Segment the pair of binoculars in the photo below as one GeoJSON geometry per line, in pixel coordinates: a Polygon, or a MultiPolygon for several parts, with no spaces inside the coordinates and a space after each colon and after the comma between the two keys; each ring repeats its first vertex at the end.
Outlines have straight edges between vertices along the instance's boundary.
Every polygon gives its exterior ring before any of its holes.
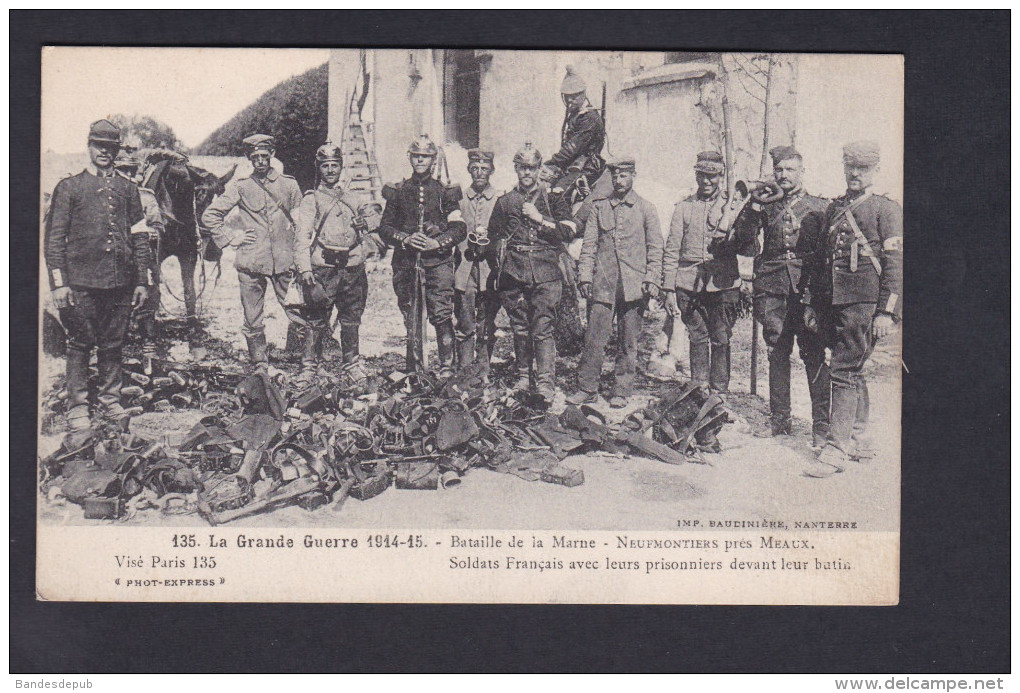
{"type": "Polygon", "coordinates": [[[468,231],[467,238],[469,242],[479,246],[487,246],[490,242],[487,230],[485,227],[478,226],[475,231],[468,231]]]}

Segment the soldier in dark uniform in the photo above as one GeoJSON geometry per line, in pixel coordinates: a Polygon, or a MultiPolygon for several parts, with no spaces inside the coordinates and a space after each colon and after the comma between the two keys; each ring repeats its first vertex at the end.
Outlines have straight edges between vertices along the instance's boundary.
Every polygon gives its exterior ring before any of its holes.
{"type": "MultiPolygon", "coordinates": [[[[254,371],[268,372],[268,347],[264,327],[264,311],[267,289],[270,285],[282,306],[293,276],[295,230],[293,213],[300,203],[302,195],[295,179],[276,170],[271,164],[275,148],[275,138],[257,133],[243,140],[253,167],[252,176],[231,180],[224,193],[212,202],[202,215],[202,222],[209,230],[215,243],[221,248],[231,245],[237,247],[235,259],[244,318],[243,330],[254,371]],[[230,231],[225,225],[225,217],[236,207],[244,231],[230,231]]],[[[304,321],[296,308],[283,306],[289,321],[303,326],[304,321]]]]}
{"type": "Polygon", "coordinates": [[[806,326],[821,330],[830,349],[831,391],[830,426],[827,443],[805,474],[821,478],[843,471],[848,459],[860,459],[869,455],[862,442],[869,414],[868,388],[862,372],[877,340],[887,335],[899,321],[902,309],[903,245],[902,209],[894,200],[870,192],[879,159],[879,146],[871,141],[845,145],[843,160],[848,192],[830,204],[818,232],[821,243],[803,282],[807,285],[803,297],[806,326]]]}
{"type": "Polygon", "coordinates": [[[775,435],[792,435],[790,389],[790,359],[795,338],[806,369],[812,405],[813,446],[824,446],[828,429],[829,395],[830,386],[828,368],[825,362],[825,344],[818,334],[805,329],[800,291],[800,283],[804,257],[811,252],[810,239],[800,232],[806,216],[823,215],[828,205],[828,200],[807,194],[802,186],[803,164],[801,155],[791,146],[774,147],[769,153],[773,159],[775,180],[784,195],[780,201],[761,203],[752,199],[741,211],[734,225],[739,254],[756,257],[753,287],[756,317],[762,323],[764,340],[768,349],[771,434],[775,435]],[[763,230],[763,244],[758,246],[758,232],[763,230]]]}
{"type": "Polygon", "coordinates": [[[121,352],[132,310],[145,302],[151,282],[151,258],[147,230],[143,223],[143,210],[137,187],[114,171],[115,158],[120,148],[120,130],[107,120],[100,120],[91,125],[88,137],[88,150],[91,164],[87,170],[59,182],[54,191],[45,234],[45,253],[53,299],[67,333],[67,385],[68,419],[72,431],[84,431],[91,427],[88,403],[88,372],[91,349],[97,348],[99,387],[96,400],[101,414],[113,420],[125,416],[120,400],[122,377],[121,352]]]}
{"type": "Polygon", "coordinates": [[[365,374],[360,364],[359,331],[368,293],[368,280],[365,267],[366,250],[363,239],[368,230],[363,216],[365,201],[354,192],[338,187],[343,165],[340,147],[328,142],[318,148],[315,155],[318,183],[316,188],[305,193],[296,215],[295,266],[304,287],[305,306],[302,311],[307,323],[302,356],[302,369],[297,382],[298,386],[310,384],[321,357],[323,337],[326,333],[333,307],[337,307],[341,331],[340,340],[343,359],[349,372],[356,378],[365,374]]]}
{"type": "Polygon", "coordinates": [[[466,238],[467,230],[460,211],[461,190],[459,186],[445,186],[431,175],[438,149],[427,135],[421,135],[411,143],[408,154],[413,171],[412,176],[395,185],[384,187],[383,194],[386,204],[378,232],[384,241],[395,248],[392,259],[394,288],[408,335],[407,356],[407,371],[423,371],[426,365],[417,359],[422,347],[414,338],[422,336],[414,324],[422,309],[415,301],[419,271],[424,280],[424,300],[429,322],[435,327],[441,377],[452,375],[455,345],[453,317],[454,299],[454,248],[466,238]]]}
{"type": "Polygon", "coordinates": [[[528,142],[513,158],[518,186],[497,200],[489,221],[490,251],[500,253],[495,285],[511,321],[517,365],[517,379],[513,387],[518,391],[530,388],[530,369],[533,358],[537,392],[551,404],[555,394],[555,368],[556,348],[554,336],[555,311],[562,292],[562,275],[558,258],[564,243],[576,237],[577,228],[570,216],[569,205],[563,196],[550,193],[537,182],[542,159],[540,152],[528,142]]]}
{"type": "Polygon", "coordinates": [[[730,340],[735,322],[741,282],[734,243],[725,240],[727,196],[720,186],[725,169],[722,155],[714,150],[699,153],[694,169],[698,187],[697,193],[676,204],[663,254],[663,289],[667,311],[673,316],[680,315],[688,330],[690,343],[690,372],[692,384],[720,393],[728,392],[730,369],[730,340]]]}

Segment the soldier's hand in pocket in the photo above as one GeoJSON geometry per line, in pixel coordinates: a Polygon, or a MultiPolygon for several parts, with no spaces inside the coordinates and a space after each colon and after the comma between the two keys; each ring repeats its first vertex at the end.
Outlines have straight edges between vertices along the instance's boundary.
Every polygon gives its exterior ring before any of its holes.
{"type": "Polygon", "coordinates": [[[593,290],[593,283],[585,281],[586,282],[580,282],[578,286],[578,291],[582,298],[586,300],[590,300],[592,296],[593,290]]]}
{"type": "Polygon", "coordinates": [[[806,305],[804,308],[803,318],[805,327],[808,331],[814,333],[818,331],[818,318],[815,310],[811,305],[806,305]]]}
{"type": "Polygon", "coordinates": [[[75,303],[74,297],[70,288],[65,286],[57,288],[52,291],[52,297],[54,305],[58,309],[65,309],[76,304],[75,303]]]}

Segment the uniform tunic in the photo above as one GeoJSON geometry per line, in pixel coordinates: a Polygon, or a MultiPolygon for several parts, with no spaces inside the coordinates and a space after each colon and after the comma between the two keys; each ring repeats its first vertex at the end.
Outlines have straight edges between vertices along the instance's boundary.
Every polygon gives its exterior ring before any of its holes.
{"type": "Polygon", "coordinates": [[[795,340],[806,369],[812,406],[814,433],[824,434],[828,427],[829,394],[830,386],[828,367],[825,363],[824,342],[818,334],[805,329],[800,287],[806,259],[811,257],[818,240],[815,229],[828,206],[828,200],[810,195],[801,190],[785,196],[783,200],[763,205],[752,203],[743,208],[734,225],[736,241],[741,254],[755,256],[754,293],[755,314],[763,329],[763,337],[768,349],[770,408],[772,418],[776,425],[787,425],[791,415],[790,358],[795,340]],[[757,245],[759,231],[764,232],[761,248],[757,245]]]}
{"type": "Polygon", "coordinates": [[[663,243],[657,213],[653,205],[631,190],[622,198],[616,196],[596,197],[586,220],[579,269],[579,281],[593,283],[584,350],[579,368],[579,386],[586,392],[596,392],[607,343],[615,314],[619,336],[616,366],[615,395],[630,396],[636,368],[638,336],[640,332],[643,306],[642,283],[647,282],[658,286],[662,270],[661,263],[663,243]]]}
{"type": "Polygon", "coordinates": [[[45,237],[45,257],[53,279],[59,271],[61,281],[54,284],[86,289],[108,289],[147,284],[151,258],[146,228],[132,229],[144,218],[138,187],[118,175],[101,176],[87,170],[59,182],[53,193],[45,237]]]}
{"type": "Polygon", "coordinates": [[[561,148],[546,163],[564,172],[572,166],[578,168],[581,174],[586,175],[592,182],[601,175],[605,167],[605,163],[600,154],[605,143],[605,128],[600,111],[589,104],[574,112],[568,111],[565,116],[561,132],[561,148]]]}
{"type": "Polygon", "coordinates": [[[225,192],[211,203],[202,216],[203,225],[209,229],[216,244],[222,248],[235,243],[242,238],[246,230],[254,229],[257,235],[253,243],[242,242],[236,249],[235,266],[249,273],[270,276],[289,272],[294,262],[294,228],[283,209],[292,216],[303,198],[296,180],[271,168],[262,182],[278,203],[251,177],[236,179],[227,184],[225,192]],[[241,230],[228,230],[224,224],[225,216],[236,207],[239,213],[241,230]]]}
{"type": "MultiPolygon", "coordinates": [[[[500,307],[498,295],[489,285],[491,265],[483,251],[465,240],[459,246],[461,259],[455,274],[455,293],[456,337],[462,366],[478,358],[488,359],[495,342],[496,320],[500,307]],[[475,355],[475,341],[486,348],[475,355]]],[[[463,217],[468,231],[477,233],[479,228],[487,232],[491,213],[500,194],[489,184],[482,192],[468,187],[461,205],[463,217]]]]}
{"type": "Polygon", "coordinates": [[[666,242],[663,255],[663,288],[667,290],[680,289],[691,292],[715,292],[740,287],[739,272],[735,249],[731,247],[717,248],[713,242],[726,202],[725,196],[718,191],[713,197],[705,199],[692,195],[676,205],[671,221],[669,236],[666,242]]]}

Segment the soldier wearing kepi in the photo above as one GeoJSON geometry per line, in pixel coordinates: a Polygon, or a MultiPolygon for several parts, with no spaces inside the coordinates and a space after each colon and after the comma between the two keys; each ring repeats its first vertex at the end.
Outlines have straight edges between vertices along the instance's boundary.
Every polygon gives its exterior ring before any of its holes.
{"type": "Polygon", "coordinates": [[[500,309],[499,296],[490,282],[490,266],[485,254],[489,244],[488,223],[499,193],[488,183],[494,170],[494,156],[492,152],[472,148],[468,153],[468,171],[473,181],[460,205],[469,236],[459,246],[461,258],[455,277],[455,291],[456,335],[460,368],[464,368],[477,360],[483,362],[487,371],[495,344],[496,318],[500,309]]]}
{"type": "Polygon", "coordinates": [[[753,286],[756,317],[763,325],[763,336],[768,350],[771,433],[775,435],[792,435],[790,382],[791,374],[790,359],[795,338],[806,369],[812,406],[813,446],[824,446],[828,429],[830,383],[824,343],[818,334],[805,329],[800,290],[802,268],[814,240],[801,232],[802,225],[808,217],[824,214],[829,201],[806,193],[802,185],[804,168],[801,155],[791,146],[780,146],[769,151],[773,160],[775,181],[782,192],[782,200],[760,203],[753,196],[734,222],[735,238],[741,255],[756,256],[753,286]],[[763,231],[762,247],[758,246],[758,231],[763,231]]]}
{"type": "Polygon", "coordinates": [[[306,385],[311,383],[321,357],[323,337],[326,333],[333,307],[337,307],[341,332],[340,341],[344,363],[356,378],[362,375],[359,353],[359,330],[366,303],[368,288],[363,240],[368,228],[362,215],[364,201],[356,194],[338,187],[343,165],[340,147],[328,142],[318,148],[315,157],[319,182],[316,188],[305,193],[296,214],[295,265],[304,287],[305,306],[303,312],[307,325],[298,384],[306,385]]]}
{"type": "Polygon", "coordinates": [[[432,169],[439,150],[427,135],[421,135],[411,143],[408,154],[413,171],[411,177],[395,185],[384,187],[383,194],[386,204],[378,232],[384,241],[395,248],[392,259],[394,288],[408,335],[407,358],[407,371],[423,371],[426,365],[422,363],[423,329],[419,324],[423,299],[430,323],[435,327],[441,377],[452,375],[455,344],[453,317],[455,264],[453,249],[466,238],[467,229],[459,206],[463,196],[459,186],[445,186],[432,176],[432,169]]]}
{"type": "Polygon", "coordinates": [[[124,178],[115,174],[114,163],[120,147],[120,130],[109,121],[101,120],[91,124],[88,136],[88,149],[91,165],[83,172],[60,181],[54,191],[45,234],[45,253],[53,299],[67,333],[67,384],[68,422],[73,431],[86,431],[91,425],[88,401],[88,374],[91,349],[97,348],[99,387],[96,400],[101,414],[115,420],[123,418],[124,410],[120,401],[122,378],[122,347],[132,310],[145,302],[151,281],[151,258],[147,231],[143,224],[143,211],[137,187],[124,178]]]}
{"type": "MultiPolygon", "coordinates": [[[[224,194],[214,200],[202,215],[202,224],[210,230],[214,242],[221,248],[231,245],[236,247],[235,265],[237,270],[244,321],[242,331],[246,339],[251,361],[256,372],[268,371],[268,349],[264,326],[264,312],[267,287],[270,283],[282,306],[293,275],[295,226],[293,215],[303,196],[294,177],[280,174],[271,164],[276,142],[272,136],[257,134],[243,140],[254,171],[251,176],[232,180],[227,186],[224,194]],[[225,216],[236,207],[239,212],[244,231],[229,231],[224,224],[225,216]]],[[[288,319],[300,325],[303,321],[295,308],[284,307],[288,319]]]]}
{"type": "Polygon", "coordinates": [[[537,182],[542,159],[540,152],[528,142],[513,158],[518,186],[498,199],[489,221],[490,253],[497,252],[498,266],[495,286],[512,325],[518,376],[513,386],[516,391],[530,389],[530,370],[533,359],[538,394],[551,404],[555,394],[555,360],[557,355],[554,334],[555,311],[562,292],[562,275],[558,259],[564,244],[576,236],[576,225],[571,218],[568,204],[562,195],[551,194],[537,182]]]}
{"type": "Polygon", "coordinates": [[[663,241],[655,206],[632,190],[636,174],[634,157],[622,156],[609,163],[614,191],[608,195],[595,194],[584,228],[584,238],[579,266],[579,290],[590,306],[584,351],[580,364],[579,391],[567,399],[572,405],[597,401],[598,384],[605,350],[615,314],[619,336],[615,386],[609,405],[614,408],[625,407],[632,392],[642,314],[648,299],[658,297],[662,268],[663,241]]]}
{"type": "Polygon", "coordinates": [[[803,298],[805,321],[808,328],[821,329],[830,347],[831,391],[830,425],[827,443],[805,474],[820,479],[842,471],[848,459],[860,459],[870,455],[862,441],[869,414],[868,388],[862,372],[877,340],[887,336],[900,319],[902,307],[903,245],[902,210],[898,203],[870,191],[879,162],[879,148],[875,142],[856,142],[845,146],[843,160],[848,192],[829,205],[820,229],[821,246],[813,259],[803,298]]]}
{"type": "Polygon", "coordinates": [[[725,169],[722,155],[714,150],[699,153],[694,169],[698,188],[696,193],[677,204],[672,218],[663,256],[663,287],[667,311],[673,316],[680,315],[689,332],[691,380],[693,384],[720,393],[728,392],[730,364],[730,340],[739,300],[740,280],[735,248],[721,228],[727,206],[721,183],[725,169]]]}

